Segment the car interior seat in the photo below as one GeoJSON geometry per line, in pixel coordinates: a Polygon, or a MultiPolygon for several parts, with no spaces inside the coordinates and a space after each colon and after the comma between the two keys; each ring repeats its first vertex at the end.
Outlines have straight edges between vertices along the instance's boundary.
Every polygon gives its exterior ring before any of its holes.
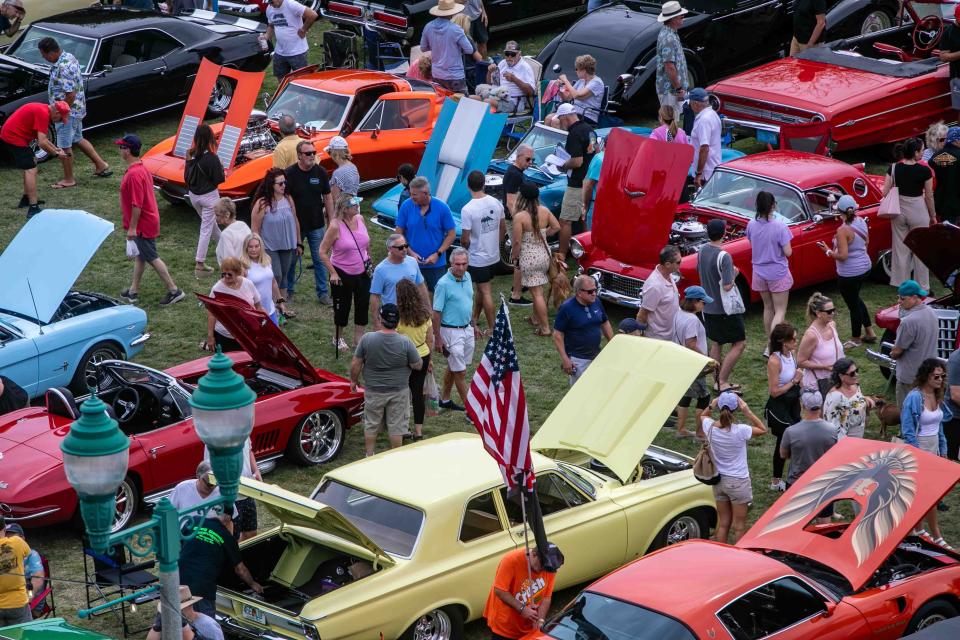
{"type": "MultiPolygon", "coordinates": [[[[47,390],[45,396],[45,405],[48,412],[54,415],[58,415],[73,420],[77,420],[80,416],[79,408],[73,393],[65,387],[54,387],[47,390]]],[[[106,404],[106,414],[113,420],[117,419],[116,412],[110,404],[106,404]]]]}
{"type": "Polygon", "coordinates": [[[133,40],[126,40],[123,47],[121,54],[116,57],[113,63],[114,67],[126,66],[137,63],[141,61],[142,45],[139,41],[133,40]]]}

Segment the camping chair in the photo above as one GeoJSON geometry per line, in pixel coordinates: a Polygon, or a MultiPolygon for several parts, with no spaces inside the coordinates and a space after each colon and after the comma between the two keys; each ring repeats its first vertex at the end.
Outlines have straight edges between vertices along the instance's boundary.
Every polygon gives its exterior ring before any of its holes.
{"type": "Polygon", "coordinates": [[[506,146],[508,153],[512,151],[533,127],[534,123],[540,120],[542,66],[533,56],[523,56],[523,60],[528,64],[533,72],[534,78],[533,86],[535,91],[533,95],[528,96],[518,104],[517,112],[508,116],[502,136],[506,138],[506,146]],[[527,107],[521,111],[521,105],[524,101],[527,107]]]}
{"type": "Polygon", "coordinates": [[[780,125],[780,149],[796,150],[821,155],[830,156],[829,144],[831,140],[831,129],[829,124],[821,121],[802,124],[780,125]]]}
{"type": "MultiPolygon", "coordinates": [[[[123,597],[159,581],[158,577],[147,569],[155,567],[155,561],[136,563],[131,561],[129,551],[122,545],[112,548],[109,554],[100,554],[87,547],[84,539],[84,562],[86,597],[87,609],[118,597],[123,597]]],[[[127,617],[128,605],[139,605],[158,598],[160,593],[155,591],[124,603],[119,603],[99,613],[114,612],[122,626],[124,638],[145,632],[150,625],[137,629],[131,629],[127,617]]]]}
{"type": "Polygon", "coordinates": [[[344,30],[329,30],[322,33],[322,44],[324,55],[323,69],[358,69],[362,68],[361,38],[355,33],[344,30]]]}
{"type": "Polygon", "coordinates": [[[377,54],[376,69],[399,75],[405,74],[409,68],[410,62],[408,58],[403,54],[401,44],[397,42],[387,41],[379,41],[377,44],[377,54]]]}
{"type": "MultiPolygon", "coordinates": [[[[34,619],[38,619],[52,617],[56,615],[54,598],[49,563],[46,557],[42,554],[40,554],[44,575],[44,587],[38,592],[34,592],[30,600],[29,605],[34,619]]],[[[29,584],[30,578],[27,578],[29,584]]]]}

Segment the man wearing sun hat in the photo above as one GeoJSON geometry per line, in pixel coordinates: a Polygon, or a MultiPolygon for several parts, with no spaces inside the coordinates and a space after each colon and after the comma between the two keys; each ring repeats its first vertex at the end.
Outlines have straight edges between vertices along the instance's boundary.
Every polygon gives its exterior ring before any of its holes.
{"type": "Polygon", "coordinates": [[[9,37],[14,37],[20,28],[21,24],[26,12],[22,0],[5,0],[0,8],[0,32],[9,37]]]}
{"type": "MultiPolygon", "coordinates": [[[[183,633],[182,640],[190,640],[190,638],[199,638],[203,640],[224,640],[223,632],[218,623],[211,616],[195,611],[194,604],[203,599],[199,596],[193,595],[189,587],[185,585],[179,585],[179,604],[183,633]]],[[[147,635],[147,640],[160,640],[162,629],[160,612],[161,604],[158,603],[158,612],[155,618],[154,623],[147,635]]]]}
{"type": "Polygon", "coordinates": [[[423,52],[432,52],[432,76],[436,83],[451,91],[458,93],[465,93],[467,88],[463,63],[463,55],[471,55],[476,62],[484,60],[482,56],[475,48],[461,27],[451,22],[451,18],[464,10],[464,5],[451,0],[439,0],[437,6],[430,8],[429,13],[437,17],[425,26],[422,33],[420,45],[423,52]]]}
{"type": "Polygon", "coordinates": [[[65,157],[65,151],[57,147],[47,136],[50,124],[69,121],[70,105],[62,101],[56,101],[51,104],[32,102],[21,106],[10,115],[0,129],[0,139],[6,144],[17,168],[23,171],[23,193],[18,208],[28,208],[28,218],[40,211],[36,187],[37,168],[35,156],[31,144],[35,139],[40,148],[60,158],[65,157]]]}
{"type": "Polygon", "coordinates": [[[686,97],[688,77],[686,59],[678,33],[685,14],[690,13],[674,0],[663,3],[658,20],[662,25],[658,34],[656,47],[657,61],[655,84],[660,104],[673,106],[677,110],[681,101],[686,97]]]}
{"type": "Polygon", "coordinates": [[[924,304],[924,298],[929,294],[914,280],[905,280],[898,288],[899,304],[902,316],[896,334],[894,346],[889,354],[891,358],[897,361],[896,372],[896,397],[898,405],[902,405],[904,399],[913,387],[914,380],[921,364],[925,359],[937,357],[937,341],[939,325],[936,313],[930,305],[924,304]]]}

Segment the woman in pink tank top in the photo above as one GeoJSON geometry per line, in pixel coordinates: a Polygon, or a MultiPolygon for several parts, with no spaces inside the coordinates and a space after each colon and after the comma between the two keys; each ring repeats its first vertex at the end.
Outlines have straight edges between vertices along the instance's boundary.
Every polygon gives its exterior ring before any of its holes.
{"type": "Polygon", "coordinates": [[[344,193],[336,199],[334,219],[330,223],[319,249],[321,259],[328,270],[334,307],[334,318],[340,338],[333,338],[334,347],[345,352],[351,347],[343,337],[349,318],[351,303],[354,307],[354,344],[358,343],[368,323],[368,316],[371,280],[367,274],[366,265],[369,261],[369,237],[362,217],[359,213],[359,205],[363,198],[344,193]]]}
{"type": "Polygon", "coordinates": [[[808,300],[807,316],[811,323],[804,334],[797,352],[797,363],[803,370],[802,385],[804,389],[819,389],[819,380],[829,380],[834,363],[845,356],[834,320],[836,312],[836,307],[832,300],[816,291],[808,300]]]}

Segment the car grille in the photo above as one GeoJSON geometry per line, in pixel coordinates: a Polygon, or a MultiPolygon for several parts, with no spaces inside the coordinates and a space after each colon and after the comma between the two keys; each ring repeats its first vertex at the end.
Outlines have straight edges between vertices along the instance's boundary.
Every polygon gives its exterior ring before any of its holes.
{"type": "Polygon", "coordinates": [[[729,101],[724,101],[721,110],[725,113],[732,113],[749,116],[760,120],[776,122],[786,124],[804,124],[812,121],[813,113],[806,117],[775,111],[768,108],[764,108],[749,106],[740,103],[729,101]]]}
{"type": "Polygon", "coordinates": [[[602,289],[624,296],[640,300],[642,296],[641,292],[644,281],[637,279],[604,271],[600,271],[600,285],[602,289]]]}
{"type": "Polygon", "coordinates": [[[960,324],[960,311],[953,309],[947,309],[940,308],[935,309],[938,319],[939,328],[937,342],[937,354],[939,358],[948,359],[955,349],[957,337],[958,324],[960,324]]]}

